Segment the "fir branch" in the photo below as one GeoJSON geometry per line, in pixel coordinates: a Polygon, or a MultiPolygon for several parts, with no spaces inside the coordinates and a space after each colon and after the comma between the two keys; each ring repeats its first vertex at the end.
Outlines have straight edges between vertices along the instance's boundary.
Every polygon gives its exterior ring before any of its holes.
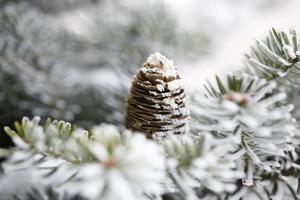
{"type": "MultiPolygon", "coordinates": [[[[274,162],[268,162],[266,159],[267,155],[272,156],[285,156],[284,151],[293,151],[294,147],[291,143],[291,139],[294,134],[295,126],[293,118],[290,113],[294,106],[279,106],[287,95],[280,93],[278,94],[274,93],[276,85],[274,82],[269,82],[252,77],[246,76],[228,75],[222,78],[217,77],[215,86],[210,82],[206,88],[208,92],[202,95],[198,95],[194,97],[193,104],[191,111],[196,131],[197,130],[210,132],[218,138],[231,138],[233,143],[237,145],[236,150],[242,148],[247,156],[251,158],[252,162],[266,170],[269,170],[281,164],[274,162]]],[[[244,154],[237,154],[240,156],[244,154]]]]}
{"type": "Polygon", "coordinates": [[[246,54],[246,72],[264,78],[268,80],[272,80],[280,78],[282,79],[281,82],[290,83],[294,84],[298,82],[299,78],[297,74],[299,71],[299,56],[296,55],[299,50],[299,38],[298,34],[296,30],[292,29],[289,33],[272,28],[269,34],[264,40],[260,40],[256,39],[256,46],[252,47],[250,54],[246,54]]]}
{"type": "Polygon", "coordinates": [[[225,140],[214,140],[210,135],[202,134],[196,138],[189,136],[175,136],[168,138],[163,142],[166,150],[168,163],[168,170],[174,183],[185,197],[189,198],[185,193],[192,195],[193,191],[191,188],[198,190],[207,190],[204,195],[214,194],[216,196],[235,190],[235,182],[242,177],[243,173],[236,168],[235,163],[223,157],[233,148],[229,142],[225,140]],[[222,148],[219,146],[222,142],[222,148]]]}
{"type": "Polygon", "coordinates": [[[12,149],[12,153],[2,165],[5,173],[11,174],[17,171],[24,171],[29,169],[33,169],[41,179],[41,183],[46,185],[50,184],[74,195],[79,194],[90,199],[107,198],[126,198],[130,196],[134,199],[144,198],[144,194],[159,196],[162,192],[160,185],[165,174],[164,163],[164,157],[162,148],[153,142],[148,140],[143,136],[139,134],[134,135],[129,132],[120,133],[116,127],[111,125],[102,125],[95,127],[89,132],[73,127],[70,123],[54,120],[47,120],[43,126],[39,125],[39,118],[35,117],[32,121],[25,117],[21,123],[15,123],[15,130],[6,127],[6,132],[12,137],[17,147],[12,149]],[[122,186],[128,189],[118,193],[114,192],[121,180],[122,186]],[[96,186],[98,189],[91,193],[90,189],[91,185],[96,186]]]}

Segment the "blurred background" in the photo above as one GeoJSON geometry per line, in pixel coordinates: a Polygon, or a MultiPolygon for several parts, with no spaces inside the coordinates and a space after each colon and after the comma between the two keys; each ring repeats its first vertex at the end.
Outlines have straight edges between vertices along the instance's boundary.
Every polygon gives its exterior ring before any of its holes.
{"type": "MultiPolygon", "coordinates": [[[[30,116],[38,115],[44,118],[50,117],[70,121],[86,128],[94,124],[106,122],[122,126],[123,118],[124,100],[129,93],[131,79],[136,70],[151,53],[159,51],[174,61],[179,68],[188,90],[202,88],[201,83],[216,73],[222,73],[237,69],[242,65],[243,55],[249,49],[254,37],[262,37],[272,27],[290,28],[299,26],[300,13],[298,9],[300,5],[300,1],[294,0],[218,0],[214,1],[204,0],[146,0],[142,1],[124,0],[0,0],[0,127],[7,125],[11,126],[15,120],[20,120],[22,116],[30,116]]],[[[12,144],[0,128],[0,147],[6,147],[12,144]]]]}

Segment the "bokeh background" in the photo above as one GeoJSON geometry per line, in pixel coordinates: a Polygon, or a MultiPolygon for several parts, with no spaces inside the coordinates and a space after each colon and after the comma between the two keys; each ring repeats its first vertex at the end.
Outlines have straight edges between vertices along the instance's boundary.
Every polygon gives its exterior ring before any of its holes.
{"type": "MultiPolygon", "coordinates": [[[[86,128],[94,124],[106,122],[122,126],[123,120],[124,100],[129,93],[131,79],[136,70],[151,53],[158,51],[173,59],[179,69],[186,84],[188,91],[201,88],[201,84],[216,73],[222,73],[237,69],[243,65],[243,54],[248,51],[255,37],[263,37],[271,27],[287,28],[300,26],[300,1],[294,0],[219,0],[213,1],[203,0],[96,0],[3,0],[0,3],[0,127],[11,125],[15,120],[19,120],[25,115],[30,117],[38,115],[44,118],[50,117],[70,121],[86,128]]],[[[12,145],[1,129],[0,138],[0,147],[6,147],[12,145]]]]}

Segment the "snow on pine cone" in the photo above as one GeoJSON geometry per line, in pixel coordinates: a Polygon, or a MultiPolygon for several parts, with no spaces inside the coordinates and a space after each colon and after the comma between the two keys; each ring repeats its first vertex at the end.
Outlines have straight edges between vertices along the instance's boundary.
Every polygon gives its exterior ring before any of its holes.
{"type": "Polygon", "coordinates": [[[187,126],[188,110],[186,104],[186,97],[182,81],[178,74],[177,67],[175,67],[172,60],[168,60],[166,57],[159,53],[151,54],[146,61],[138,71],[132,82],[131,93],[127,99],[125,123],[126,127],[131,130],[144,133],[149,138],[153,137],[153,134],[161,136],[172,134],[182,134],[186,132],[187,126]]]}

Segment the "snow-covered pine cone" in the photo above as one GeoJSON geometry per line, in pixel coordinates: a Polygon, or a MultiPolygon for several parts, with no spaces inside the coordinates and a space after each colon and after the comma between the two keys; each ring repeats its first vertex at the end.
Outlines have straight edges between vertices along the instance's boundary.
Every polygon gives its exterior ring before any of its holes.
{"type": "Polygon", "coordinates": [[[177,69],[174,65],[172,60],[168,60],[166,57],[159,53],[151,54],[146,61],[138,71],[132,82],[131,93],[127,100],[125,123],[126,128],[146,134],[147,137],[151,138],[155,134],[159,135],[182,134],[186,132],[187,126],[188,110],[186,104],[186,97],[182,81],[178,73],[177,69]]]}

